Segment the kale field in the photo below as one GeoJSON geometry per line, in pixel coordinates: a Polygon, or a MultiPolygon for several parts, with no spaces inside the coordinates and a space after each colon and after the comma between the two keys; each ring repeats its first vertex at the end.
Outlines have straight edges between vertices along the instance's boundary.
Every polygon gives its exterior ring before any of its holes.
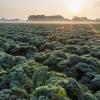
{"type": "Polygon", "coordinates": [[[44,24],[13,24],[1,23],[0,26],[0,100],[100,100],[100,24],[44,24]]]}

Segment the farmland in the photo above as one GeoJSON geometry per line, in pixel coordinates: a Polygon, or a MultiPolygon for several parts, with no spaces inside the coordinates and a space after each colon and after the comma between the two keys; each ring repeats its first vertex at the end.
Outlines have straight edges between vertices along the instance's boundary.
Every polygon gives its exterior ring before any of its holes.
{"type": "Polygon", "coordinates": [[[100,24],[42,24],[13,24],[1,23],[0,26],[0,100],[100,100],[100,24]]]}

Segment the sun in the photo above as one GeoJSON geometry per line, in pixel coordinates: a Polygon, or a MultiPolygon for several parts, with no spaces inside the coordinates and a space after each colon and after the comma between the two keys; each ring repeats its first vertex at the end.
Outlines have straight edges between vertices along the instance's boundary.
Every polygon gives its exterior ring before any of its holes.
{"type": "Polygon", "coordinates": [[[83,2],[82,0],[70,0],[68,3],[67,7],[69,12],[74,13],[79,13],[80,12],[82,8],[83,2]]]}

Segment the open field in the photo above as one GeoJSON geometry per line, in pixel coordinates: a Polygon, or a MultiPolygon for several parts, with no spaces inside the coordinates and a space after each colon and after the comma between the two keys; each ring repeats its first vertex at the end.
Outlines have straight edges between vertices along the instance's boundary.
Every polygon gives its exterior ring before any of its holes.
{"type": "Polygon", "coordinates": [[[0,26],[0,100],[100,100],[100,24],[44,24],[18,24],[20,23],[14,24],[15,23],[9,24],[5,23],[1,23],[0,26]]]}

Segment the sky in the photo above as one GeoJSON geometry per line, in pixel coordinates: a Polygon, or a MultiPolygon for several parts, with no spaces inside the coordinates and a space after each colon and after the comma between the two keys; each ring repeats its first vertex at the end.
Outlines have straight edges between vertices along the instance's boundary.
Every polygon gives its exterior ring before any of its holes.
{"type": "Polygon", "coordinates": [[[100,0],[0,0],[0,18],[15,18],[28,19],[26,18],[30,15],[39,15],[43,14],[48,15],[61,15],[65,17],[66,18],[72,18],[73,16],[77,16],[82,17],[80,16],[85,16],[92,19],[96,18],[100,18],[100,0]]]}

